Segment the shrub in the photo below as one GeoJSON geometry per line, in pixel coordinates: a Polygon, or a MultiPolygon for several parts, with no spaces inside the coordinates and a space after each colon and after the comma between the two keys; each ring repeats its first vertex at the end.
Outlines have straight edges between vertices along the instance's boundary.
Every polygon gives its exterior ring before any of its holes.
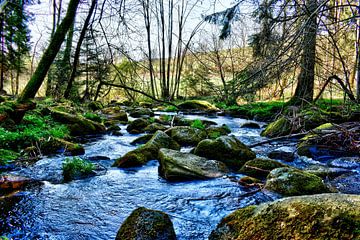
{"type": "Polygon", "coordinates": [[[193,121],[191,125],[192,128],[203,129],[205,129],[205,125],[203,124],[201,120],[197,119],[193,121]]]}
{"type": "Polygon", "coordinates": [[[74,158],[66,158],[64,162],[62,167],[63,169],[63,173],[64,181],[69,181],[71,180],[84,178],[94,174],[94,171],[96,168],[94,164],[90,162],[77,157],[72,157],[74,158]]]}

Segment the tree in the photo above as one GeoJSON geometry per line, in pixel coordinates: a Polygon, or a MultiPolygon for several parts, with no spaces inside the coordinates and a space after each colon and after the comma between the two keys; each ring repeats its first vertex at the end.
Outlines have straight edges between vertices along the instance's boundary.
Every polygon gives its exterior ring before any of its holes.
{"type": "Polygon", "coordinates": [[[35,96],[44,80],[49,69],[57,54],[58,53],[67,33],[73,22],[75,18],[76,13],[80,0],[70,0],[67,11],[66,15],[59,26],[56,30],[53,36],[50,41],[49,45],[43,54],[39,63],[34,73],[19,97],[17,102],[22,102],[35,97],[35,96]]]}

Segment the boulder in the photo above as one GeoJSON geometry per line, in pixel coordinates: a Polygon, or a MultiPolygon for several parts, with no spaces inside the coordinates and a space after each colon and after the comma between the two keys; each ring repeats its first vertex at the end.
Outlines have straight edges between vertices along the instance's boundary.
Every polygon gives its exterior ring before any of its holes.
{"type": "Polygon", "coordinates": [[[222,136],[214,140],[207,139],[200,142],[197,146],[194,152],[196,155],[212,159],[218,160],[225,163],[229,167],[235,170],[237,170],[242,167],[245,162],[255,158],[256,154],[239,140],[233,136],[222,136]]]}
{"type": "Polygon", "coordinates": [[[54,109],[50,109],[50,113],[53,118],[55,121],[69,125],[70,133],[71,135],[76,136],[91,135],[95,134],[104,133],[106,130],[105,126],[99,123],[90,120],[83,117],[79,115],[75,115],[59,111],[54,109]]]}
{"type": "Polygon", "coordinates": [[[205,179],[211,178],[215,178],[223,176],[227,171],[225,164],[215,160],[209,160],[205,158],[194,155],[190,153],[184,153],[174,150],[163,148],[159,152],[159,159],[160,163],[159,170],[159,174],[163,177],[168,180],[176,180],[174,181],[182,180],[205,179]]]}
{"type": "Polygon", "coordinates": [[[212,104],[206,101],[200,100],[188,100],[184,102],[179,104],[178,107],[179,109],[184,110],[197,110],[211,112],[215,112],[220,110],[212,104]]]}
{"type": "Polygon", "coordinates": [[[324,194],[318,195],[293,197],[277,200],[273,202],[262,204],[258,206],[249,206],[238,210],[223,218],[216,228],[210,235],[209,240],[238,240],[243,239],[252,240],[263,239],[261,240],[284,239],[319,240],[326,239],[360,239],[360,195],[334,194],[324,194]]]}
{"type": "Polygon", "coordinates": [[[350,170],[341,168],[323,166],[321,165],[312,165],[314,166],[310,166],[307,168],[303,170],[308,173],[313,174],[320,177],[324,179],[327,178],[333,179],[342,175],[350,172],[350,170]]]}
{"type": "Polygon", "coordinates": [[[205,129],[207,134],[208,138],[213,139],[215,139],[221,136],[225,136],[232,132],[231,131],[230,128],[226,125],[224,123],[224,125],[217,127],[219,126],[212,126],[208,127],[205,129]]]}
{"type": "Polygon", "coordinates": [[[114,166],[125,168],[128,167],[132,167],[141,166],[150,160],[157,159],[160,148],[168,148],[172,149],[179,150],[180,148],[179,144],[162,131],[157,131],[149,141],[144,145],[134,150],[127,153],[115,161],[114,166]]]}
{"type": "Polygon", "coordinates": [[[265,189],[279,193],[286,196],[306,195],[313,194],[324,193],[329,192],[328,188],[326,187],[321,178],[315,175],[292,168],[285,168],[277,168],[271,171],[267,177],[265,189]]]}
{"type": "Polygon", "coordinates": [[[4,174],[0,175],[0,194],[4,194],[9,193],[14,191],[23,189],[24,187],[28,186],[28,184],[32,182],[32,180],[24,177],[10,174],[4,174]]]}
{"type": "Polygon", "coordinates": [[[95,111],[103,109],[104,106],[103,105],[100,101],[92,101],[88,103],[88,108],[92,110],[93,111],[95,111]]]}
{"type": "Polygon", "coordinates": [[[283,116],[272,122],[261,132],[261,136],[271,138],[281,136],[290,134],[292,131],[292,126],[290,120],[283,116]]]}
{"type": "Polygon", "coordinates": [[[128,126],[127,127],[127,131],[132,134],[136,134],[145,132],[145,128],[149,125],[150,125],[150,122],[148,120],[141,118],[137,119],[133,120],[135,121],[130,122],[128,126]]]}
{"type": "Polygon", "coordinates": [[[123,111],[121,107],[117,106],[113,106],[115,107],[111,107],[103,108],[101,111],[102,113],[108,115],[112,115],[123,111]]]}
{"type": "Polygon", "coordinates": [[[194,146],[200,142],[202,140],[207,138],[207,135],[205,130],[190,127],[186,126],[178,126],[169,129],[164,132],[168,134],[168,135],[181,145],[184,146],[194,146]]]}
{"type": "Polygon", "coordinates": [[[269,174],[271,170],[278,168],[284,167],[288,167],[286,165],[271,159],[257,158],[254,159],[249,161],[248,161],[241,167],[240,172],[240,173],[257,178],[264,178],[269,174]]]}
{"type": "Polygon", "coordinates": [[[93,176],[97,175],[96,174],[95,170],[99,167],[98,166],[86,160],[76,157],[75,157],[71,159],[67,157],[63,163],[63,178],[65,182],[68,182],[72,180],[77,180],[87,178],[93,176]]]}
{"type": "Polygon", "coordinates": [[[260,129],[261,128],[259,124],[255,122],[247,122],[243,124],[242,123],[241,128],[257,129],[260,129]]]}
{"type": "Polygon", "coordinates": [[[55,138],[51,138],[44,141],[43,140],[40,144],[40,148],[42,153],[46,155],[49,154],[56,154],[61,153],[68,156],[72,156],[81,155],[85,154],[85,150],[83,146],[79,144],[77,144],[67,141],[63,139],[55,138]]]}
{"type": "Polygon", "coordinates": [[[145,127],[144,131],[148,133],[154,133],[159,130],[162,131],[167,130],[165,129],[169,128],[161,124],[157,123],[151,123],[151,124],[146,127],[145,127]]]}
{"type": "Polygon", "coordinates": [[[141,207],[133,211],[127,219],[123,223],[118,231],[115,239],[118,240],[177,240],[175,233],[172,222],[167,214],[160,211],[151,210],[141,207]]]}
{"type": "Polygon", "coordinates": [[[130,143],[132,145],[137,145],[144,144],[150,140],[153,136],[153,134],[148,134],[141,136],[137,138],[130,143]]]}
{"type": "Polygon", "coordinates": [[[131,110],[130,110],[129,114],[130,116],[135,118],[146,117],[151,117],[155,115],[153,111],[151,109],[147,108],[136,108],[131,110]]]}
{"type": "Polygon", "coordinates": [[[127,123],[128,121],[128,117],[126,112],[121,110],[122,111],[119,111],[108,116],[108,119],[111,120],[117,120],[123,123],[127,123]]]}

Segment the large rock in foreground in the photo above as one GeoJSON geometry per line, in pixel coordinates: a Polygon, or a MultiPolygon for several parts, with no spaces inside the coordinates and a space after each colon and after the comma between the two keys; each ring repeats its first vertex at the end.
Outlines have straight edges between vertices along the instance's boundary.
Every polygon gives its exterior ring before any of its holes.
{"type": "Polygon", "coordinates": [[[265,188],[271,191],[279,193],[286,196],[290,196],[303,195],[324,193],[329,192],[328,188],[326,187],[321,178],[315,175],[295,169],[291,168],[284,167],[282,168],[277,168],[271,171],[267,177],[265,188]]]}
{"type": "Polygon", "coordinates": [[[239,170],[244,164],[247,161],[255,158],[256,154],[239,140],[233,136],[222,136],[214,140],[207,139],[200,142],[195,149],[194,153],[199,156],[208,158],[218,160],[225,163],[229,167],[235,170],[239,170]]]}
{"type": "Polygon", "coordinates": [[[159,152],[159,159],[160,163],[159,172],[161,176],[168,180],[181,180],[204,179],[215,178],[223,176],[228,170],[224,164],[220,162],[215,160],[211,160],[188,153],[184,153],[176,151],[169,149],[162,148],[159,152]]]}
{"type": "Polygon", "coordinates": [[[257,206],[250,206],[236,211],[224,218],[210,236],[210,240],[259,240],[282,239],[316,240],[329,239],[360,239],[360,195],[331,194],[322,194],[320,195],[304,196],[281,199],[274,202],[264,204],[257,206]]]}
{"type": "Polygon", "coordinates": [[[178,108],[184,110],[198,110],[203,111],[214,112],[219,111],[219,109],[210,103],[206,101],[200,100],[188,100],[178,105],[178,108]]]}
{"type": "Polygon", "coordinates": [[[157,131],[148,142],[144,145],[134,150],[127,153],[115,161],[114,166],[125,168],[130,167],[142,166],[143,165],[150,160],[157,159],[160,148],[168,148],[178,150],[180,149],[180,145],[165,133],[161,131],[157,131]]]}
{"type": "Polygon", "coordinates": [[[116,240],[176,240],[176,237],[173,225],[168,215],[160,211],[151,210],[141,207],[132,212],[130,216],[124,221],[119,230],[116,237],[116,240]]]}
{"type": "Polygon", "coordinates": [[[269,174],[271,170],[278,168],[287,167],[287,165],[281,163],[271,159],[257,158],[254,159],[249,161],[248,161],[244,164],[240,170],[240,172],[246,175],[257,178],[264,178],[269,174]]]}

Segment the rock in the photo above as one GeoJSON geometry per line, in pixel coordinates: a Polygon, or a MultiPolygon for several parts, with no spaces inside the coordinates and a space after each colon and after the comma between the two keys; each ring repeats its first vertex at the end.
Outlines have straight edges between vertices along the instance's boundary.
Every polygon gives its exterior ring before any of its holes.
{"type": "Polygon", "coordinates": [[[64,163],[63,164],[63,178],[65,182],[69,182],[69,181],[82,179],[87,178],[93,176],[97,175],[96,174],[95,170],[98,169],[96,165],[86,160],[76,157],[75,157],[71,159],[70,158],[66,158],[64,163]]]}
{"type": "Polygon", "coordinates": [[[132,167],[141,166],[150,160],[157,159],[160,148],[168,148],[172,149],[179,150],[180,148],[179,144],[162,131],[157,131],[149,141],[144,145],[134,150],[127,153],[115,161],[114,166],[126,168],[127,167],[132,167]]]}
{"type": "Polygon", "coordinates": [[[330,178],[332,179],[342,175],[346,173],[349,173],[349,170],[341,168],[334,168],[323,166],[318,165],[313,165],[303,170],[308,173],[313,174],[322,178],[330,178]]]}
{"type": "Polygon", "coordinates": [[[241,128],[243,128],[258,129],[260,129],[261,128],[259,124],[255,122],[247,122],[243,124],[242,123],[241,128]]]}
{"type": "Polygon", "coordinates": [[[261,134],[261,136],[271,138],[281,136],[290,134],[292,131],[292,126],[289,120],[285,117],[280,117],[275,121],[270,123],[261,134]]]}
{"type": "Polygon", "coordinates": [[[229,167],[235,170],[237,170],[242,167],[245,162],[255,158],[256,154],[239,140],[233,136],[222,136],[214,140],[207,139],[200,142],[197,146],[194,152],[196,155],[212,159],[218,160],[225,163],[229,167]]]}
{"type": "Polygon", "coordinates": [[[232,132],[231,131],[230,128],[226,125],[225,124],[219,127],[213,126],[208,127],[205,129],[207,134],[208,138],[213,139],[215,139],[221,136],[225,136],[232,132]]]}
{"type": "Polygon", "coordinates": [[[61,153],[67,156],[72,156],[81,155],[85,154],[85,150],[83,146],[82,145],[73,143],[62,139],[56,138],[51,138],[44,141],[43,140],[40,144],[40,148],[42,153],[46,155],[49,154],[56,154],[61,153]]]}
{"type": "Polygon", "coordinates": [[[263,182],[262,181],[256,178],[251,177],[247,176],[243,176],[245,177],[240,178],[238,182],[239,182],[239,184],[246,186],[258,184],[263,182]]]}
{"type": "Polygon", "coordinates": [[[188,100],[184,102],[179,104],[178,107],[179,109],[184,110],[198,110],[203,111],[214,112],[219,111],[219,109],[210,103],[206,101],[200,100],[188,100]]]}
{"type": "Polygon", "coordinates": [[[174,126],[189,126],[194,122],[191,120],[187,119],[184,117],[180,115],[175,115],[173,121],[174,126]]]}
{"type": "Polygon", "coordinates": [[[264,178],[269,174],[271,170],[278,168],[284,167],[288,167],[286,165],[271,159],[257,158],[254,159],[249,161],[248,161],[243,165],[239,171],[240,173],[253,177],[260,178],[264,178]]]}
{"type": "Polygon", "coordinates": [[[71,135],[76,136],[91,135],[95,134],[104,133],[106,130],[105,126],[99,123],[90,120],[78,115],[75,115],[59,111],[54,109],[50,109],[51,115],[54,119],[56,121],[69,125],[70,133],[71,135]]]}
{"type": "Polygon", "coordinates": [[[141,207],[132,212],[130,216],[124,221],[119,230],[115,239],[118,240],[176,240],[176,237],[173,225],[168,215],[162,212],[148,209],[141,207]]]}
{"type": "Polygon", "coordinates": [[[307,195],[312,194],[325,193],[329,191],[323,182],[321,178],[315,175],[301,171],[296,169],[283,167],[285,168],[277,168],[271,171],[267,177],[265,188],[268,190],[276,192],[286,196],[307,195]]]}
{"type": "Polygon", "coordinates": [[[4,175],[0,175],[0,194],[4,194],[12,192],[18,190],[22,189],[32,182],[32,180],[24,177],[10,174],[2,174],[4,175]]]}
{"type": "Polygon", "coordinates": [[[117,106],[113,107],[110,107],[104,108],[100,111],[104,114],[108,115],[112,115],[123,111],[121,107],[117,106]]]}
{"type": "Polygon", "coordinates": [[[148,134],[141,136],[137,138],[130,143],[131,145],[135,145],[144,144],[150,140],[153,136],[153,134],[148,134]]]}
{"type": "Polygon", "coordinates": [[[270,152],[268,155],[269,158],[274,159],[282,160],[287,162],[291,162],[295,159],[294,152],[293,150],[287,147],[282,147],[277,149],[276,149],[270,152]]]}
{"type": "Polygon", "coordinates": [[[158,123],[151,123],[151,124],[147,126],[144,130],[145,132],[150,133],[154,133],[159,130],[162,131],[166,130],[168,128],[163,125],[158,123]]]}
{"type": "Polygon", "coordinates": [[[147,108],[136,108],[132,110],[129,113],[130,116],[135,118],[144,117],[151,117],[155,115],[153,111],[151,109],[147,108]]]}
{"type": "Polygon", "coordinates": [[[121,121],[117,120],[108,120],[104,122],[104,125],[107,127],[115,126],[116,125],[121,124],[121,121]]]}
{"type": "Polygon", "coordinates": [[[119,111],[117,112],[112,114],[108,116],[108,119],[111,120],[117,120],[123,123],[127,123],[128,121],[128,117],[126,112],[124,111],[119,111]]]}
{"type": "Polygon", "coordinates": [[[117,125],[112,125],[107,128],[107,132],[111,132],[120,131],[121,129],[121,127],[117,125]]]}
{"type": "Polygon", "coordinates": [[[328,164],[329,166],[333,167],[342,168],[351,169],[355,169],[360,168],[360,158],[358,157],[341,157],[343,158],[338,158],[330,161],[328,164]]]}
{"type": "Polygon", "coordinates": [[[145,132],[145,128],[151,123],[148,120],[141,118],[137,119],[133,120],[135,121],[130,122],[128,126],[127,127],[127,131],[132,134],[136,134],[145,132]]]}
{"type": "Polygon", "coordinates": [[[202,179],[215,178],[223,176],[227,172],[227,168],[224,164],[220,162],[215,160],[211,160],[188,153],[184,153],[177,151],[169,149],[162,148],[159,152],[159,162],[160,160],[159,174],[163,177],[168,180],[183,180],[202,179]]]}
{"type": "Polygon", "coordinates": [[[331,181],[331,186],[335,188],[342,193],[355,194],[360,194],[360,174],[358,173],[348,173],[333,179],[335,180],[331,181]]]}
{"type": "Polygon", "coordinates": [[[104,106],[103,105],[100,101],[90,101],[92,102],[88,103],[88,108],[92,110],[93,111],[95,111],[103,109],[104,106]]]}
{"type": "Polygon", "coordinates": [[[153,104],[154,103],[148,102],[139,102],[139,106],[142,107],[147,108],[151,108],[153,104]]]}
{"type": "Polygon", "coordinates": [[[164,132],[168,134],[168,135],[181,145],[184,146],[193,146],[199,143],[201,140],[206,139],[207,135],[205,130],[190,127],[184,126],[178,126],[169,129],[164,132]]]}
{"type": "Polygon", "coordinates": [[[237,210],[221,220],[217,227],[210,235],[209,240],[238,240],[243,239],[252,240],[263,239],[261,240],[284,239],[319,240],[326,239],[360,239],[360,233],[359,229],[360,223],[360,196],[356,195],[334,194],[327,194],[293,197],[277,200],[273,202],[262,204],[258,206],[250,206],[237,210]]]}

